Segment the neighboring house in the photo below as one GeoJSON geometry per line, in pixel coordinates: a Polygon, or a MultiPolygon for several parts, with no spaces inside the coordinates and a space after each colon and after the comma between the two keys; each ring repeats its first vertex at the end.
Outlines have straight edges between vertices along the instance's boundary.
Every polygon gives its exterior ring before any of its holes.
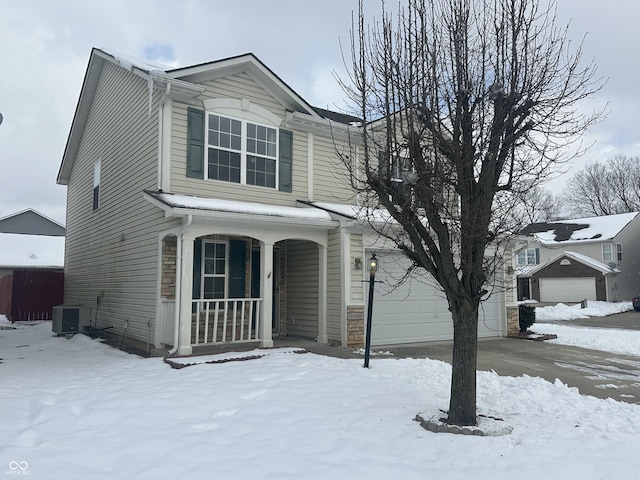
{"type": "Polygon", "coordinates": [[[521,231],[522,247],[515,253],[514,266],[517,276],[518,299],[534,299],[544,302],[575,302],[583,300],[619,301],[630,300],[640,290],[640,215],[636,212],[622,214],[545,223],[531,224],[521,231]]]}
{"type": "Polygon", "coordinates": [[[63,272],[65,231],[63,226],[32,209],[28,209],[0,219],[0,313],[5,315],[12,321],[52,319],[52,307],[62,303],[64,278],[63,272]]]}
{"type": "MultiPolygon", "coordinates": [[[[363,345],[366,288],[367,260],[375,248],[382,263],[378,278],[390,282],[401,274],[407,263],[399,252],[376,243],[377,237],[357,219],[356,199],[336,150],[348,151],[351,125],[359,119],[311,106],[252,54],[248,54],[184,68],[169,68],[93,49],[57,180],[67,186],[67,244],[65,262],[65,303],[94,306],[93,326],[113,331],[142,346],[173,347],[171,351],[190,355],[194,347],[225,342],[256,342],[271,347],[274,335],[304,337],[349,348],[363,345]]],[[[413,283],[393,290],[382,284],[377,292],[372,336],[374,345],[446,339],[452,337],[451,318],[445,301],[435,287],[413,283]]],[[[496,294],[480,324],[481,337],[505,334],[504,294],[496,294]]]]}

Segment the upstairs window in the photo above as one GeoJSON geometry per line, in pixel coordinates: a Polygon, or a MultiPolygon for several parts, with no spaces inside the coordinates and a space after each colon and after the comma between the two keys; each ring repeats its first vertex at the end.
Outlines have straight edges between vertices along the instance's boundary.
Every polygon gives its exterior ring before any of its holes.
{"type": "Polygon", "coordinates": [[[207,178],[210,179],[242,184],[260,186],[270,188],[276,188],[277,183],[278,149],[278,129],[245,121],[214,114],[207,114],[207,178]]]}
{"type": "Polygon", "coordinates": [[[241,185],[254,185],[291,193],[293,181],[293,132],[243,119],[201,110],[189,107],[187,113],[187,135],[186,176],[195,179],[224,181],[241,185]]]}
{"type": "Polygon", "coordinates": [[[603,262],[604,262],[608,263],[613,261],[613,253],[612,244],[608,243],[606,243],[602,245],[602,256],[603,262]]]}
{"type": "Polygon", "coordinates": [[[539,256],[539,248],[526,248],[528,249],[523,249],[518,252],[517,257],[517,265],[521,266],[528,265],[534,265],[539,264],[540,259],[539,256]]]}
{"type": "Polygon", "coordinates": [[[622,245],[620,244],[616,244],[616,248],[617,262],[621,262],[622,260],[622,245]]]}

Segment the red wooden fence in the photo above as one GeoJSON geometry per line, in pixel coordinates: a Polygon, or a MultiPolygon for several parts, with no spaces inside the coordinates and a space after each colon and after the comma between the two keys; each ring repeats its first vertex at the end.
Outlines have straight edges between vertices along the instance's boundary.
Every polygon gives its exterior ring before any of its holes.
{"type": "Polygon", "coordinates": [[[11,298],[11,312],[8,317],[10,321],[51,320],[53,306],[63,304],[64,288],[64,272],[57,271],[35,270],[15,270],[13,274],[13,284],[11,298]]]}

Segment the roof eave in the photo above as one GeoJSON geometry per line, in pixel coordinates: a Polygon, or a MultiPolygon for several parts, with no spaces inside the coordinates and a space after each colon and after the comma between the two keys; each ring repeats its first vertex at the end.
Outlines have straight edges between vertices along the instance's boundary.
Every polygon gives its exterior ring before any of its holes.
{"type": "MultiPolygon", "coordinates": [[[[168,204],[152,195],[147,192],[143,192],[144,198],[164,211],[166,218],[172,218],[201,217],[222,220],[241,220],[244,222],[253,222],[262,224],[299,225],[301,220],[299,217],[292,217],[273,215],[264,215],[253,213],[203,209],[188,207],[182,207],[168,204]]],[[[338,222],[334,220],[305,219],[304,225],[309,227],[324,228],[334,228],[338,226],[338,222]]]]}

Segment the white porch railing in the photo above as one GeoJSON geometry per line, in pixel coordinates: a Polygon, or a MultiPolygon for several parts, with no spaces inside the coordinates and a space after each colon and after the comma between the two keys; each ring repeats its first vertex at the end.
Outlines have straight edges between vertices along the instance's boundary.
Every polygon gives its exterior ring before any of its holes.
{"type": "Polygon", "coordinates": [[[219,299],[193,300],[192,305],[192,346],[199,346],[211,344],[251,342],[259,340],[260,314],[261,298],[234,298],[232,299],[219,299]]]}

